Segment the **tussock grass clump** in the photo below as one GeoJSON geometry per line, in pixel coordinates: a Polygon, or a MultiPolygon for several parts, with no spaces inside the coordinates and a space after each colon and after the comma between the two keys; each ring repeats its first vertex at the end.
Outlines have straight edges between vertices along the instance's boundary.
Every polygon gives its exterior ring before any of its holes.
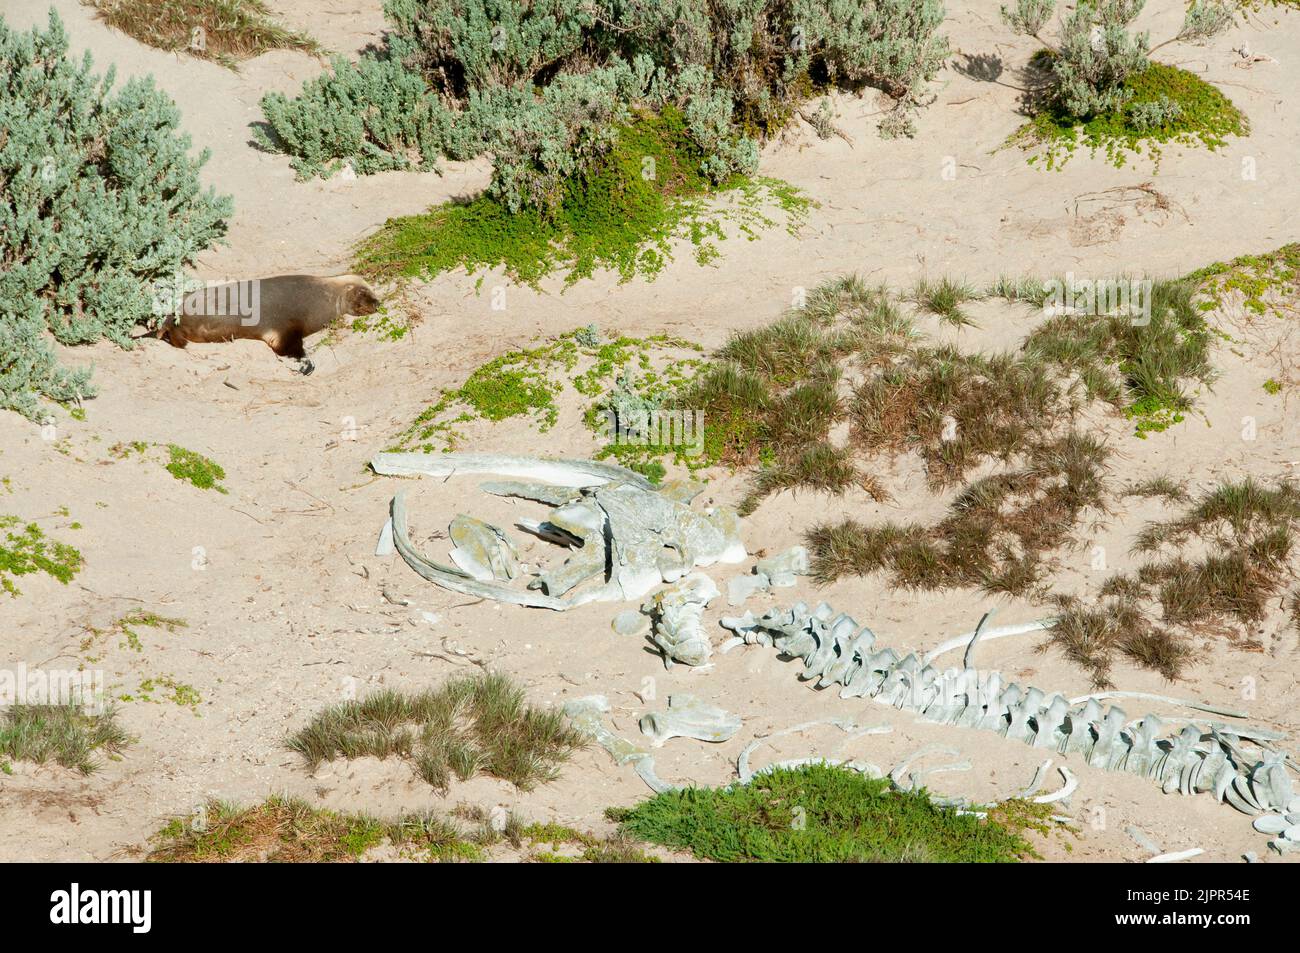
{"type": "Polygon", "coordinates": [[[117,722],[116,712],[110,709],[100,714],[88,714],[80,704],[22,704],[0,708],[0,764],[16,761],[44,764],[52,761],[87,776],[98,768],[97,754],[118,755],[130,742],[130,738],[117,722]]]}
{"type": "Polygon", "coordinates": [[[1100,588],[1101,603],[1091,607],[1072,597],[1057,598],[1064,612],[1052,630],[1052,643],[1091,672],[1097,686],[1108,687],[1113,654],[1117,651],[1173,680],[1194,660],[1188,635],[1205,631],[1231,632],[1231,625],[1244,626],[1261,621],[1285,589],[1300,513],[1300,490],[1286,481],[1270,488],[1249,479],[1221,484],[1189,504],[1178,518],[1147,524],[1135,540],[1133,551],[1157,556],[1133,573],[1112,575],[1100,588]],[[1192,546],[1201,554],[1191,558],[1183,551],[1192,546]],[[1149,621],[1159,609],[1161,623],[1149,621]]]}
{"type": "Polygon", "coordinates": [[[302,755],[310,769],[339,757],[399,757],[410,762],[423,780],[445,793],[453,776],[465,780],[480,772],[505,780],[525,791],[556,776],[559,764],[584,744],[583,736],[570,726],[559,711],[534,708],[526,703],[524,691],[503,674],[484,674],[452,678],[440,688],[418,693],[380,691],[360,701],[349,701],[325,709],[289,740],[288,746],[302,755]]]}
{"type": "Polygon", "coordinates": [[[1124,495],[1147,498],[1158,497],[1170,502],[1184,502],[1190,499],[1184,483],[1175,480],[1167,474],[1130,483],[1125,489],[1124,495]]]}
{"type": "Polygon", "coordinates": [[[1206,493],[1178,519],[1147,525],[1134,544],[1135,551],[1153,553],[1195,541],[1208,551],[1206,555],[1189,561],[1180,554],[1146,564],[1139,573],[1141,581],[1157,589],[1166,620],[1191,626],[1230,617],[1243,624],[1262,620],[1269,604],[1283,589],[1288,563],[1294,548],[1296,523],[1300,522],[1300,490],[1286,482],[1268,488],[1249,478],[1239,482],[1226,482],[1206,493]]]}
{"type": "Polygon", "coordinates": [[[717,789],[690,788],[659,794],[626,811],[610,812],[627,834],[672,848],[689,850],[700,858],[724,862],[1013,862],[1036,855],[1020,829],[978,819],[935,804],[925,792],[892,791],[887,780],[869,778],[842,768],[818,764],[794,769],[778,769],[758,775],[749,784],[717,789]]]}
{"type": "Polygon", "coordinates": [[[930,485],[936,489],[958,483],[970,468],[986,457],[1006,461],[1032,444],[1036,433],[1048,431],[1073,408],[1062,399],[1055,381],[1042,362],[1018,353],[968,354],[951,347],[917,348],[862,383],[854,393],[848,408],[855,440],[867,451],[918,451],[925,460],[930,485]]]}
{"type": "Polygon", "coordinates": [[[858,342],[847,328],[833,326],[834,318],[821,318],[800,310],[784,315],[771,324],[755,330],[736,333],[717,353],[717,358],[758,376],[777,388],[786,387],[810,378],[825,380],[837,377],[834,362],[854,351],[858,342]]]}
{"type": "Polygon", "coordinates": [[[37,572],[44,572],[67,585],[84,564],[84,558],[78,550],[70,545],[48,538],[36,523],[22,524],[17,516],[0,514],[0,579],[0,591],[16,597],[22,593],[12,578],[37,572]]]}
{"type": "Polygon", "coordinates": [[[784,490],[804,489],[840,494],[853,487],[862,489],[876,500],[888,500],[888,494],[879,480],[873,476],[859,472],[850,450],[819,441],[762,468],[755,474],[749,491],[738,506],[738,512],[743,516],[751,514],[765,496],[784,490]]]}
{"type": "Polygon", "coordinates": [[[934,315],[955,326],[960,327],[975,324],[960,307],[965,303],[978,297],[977,292],[965,282],[957,281],[946,276],[936,281],[926,278],[921,279],[914,287],[910,297],[923,312],[934,315]]]}
{"type": "Polygon", "coordinates": [[[1140,535],[1134,548],[1141,552],[1151,552],[1165,545],[1180,545],[1194,537],[1233,547],[1255,544],[1300,518],[1300,489],[1286,481],[1271,487],[1263,485],[1248,476],[1245,480],[1223,482],[1205,494],[1178,519],[1149,524],[1140,535]]]}
{"type": "Polygon", "coordinates": [[[886,288],[870,288],[853,275],[831,281],[811,292],[805,304],[765,327],[735,334],[717,353],[715,361],[678,395],[673,405],[702,412],[706,422],[703,442],[706,460],[735,467],[761,465],[741,506],[742,515],[752,511],[766,495],[784,489],[806,488],[839,493],[856,486],[883,500],[886,495],[876,479],[858,470],[853,448],[830,443],[830,428],[846,414],[841,392],[842,362],[851,359],[885,361],[908,348],[915,334],[911,319],[901,314],[886,288]]]}
{"type": "Polygon", "coordinates": [[[813,575],[826,583],[844,575],[864,575],[887,570],[895,586],[925,590],[970,586],[992,593],[1026,595],[1041,583],[1045,554],[1067,543],[1085,510],[1104,511],[1106,504],[1104,477],[1108,451],[1098,440],[1073,431],[1031,451],[1025,467],[973,481],[957,496],[944,519],[933,526],[890,523],[868,526],[854,520],[816,526],[806,535],[813,557],[813,575]]]}
{"type": "Polygon", "coordinates": [[[1188,279],[1155,281],[1150,286],[1149,314],[1134,315],[1120,310],[1097,314],[1061,314],[1042,323],[1024,340],[1023,349],[1027,356],[1055,367],[1063,372],[1077,374],[1089,397],[1112,403],[1135,421],[1137,436],[1162,431],[1181,420],[1194,403],[1187,390],[1191,384],[1209,385],[1215,379],[1209,356],[1211,333],[1196,302],[1196,283],[1188,279]]]}
{"type": "Polygon", "coordinates": [[[481,862],[489,859],[490,849],[507,844],[528,851],[527,859],[537,862],[624,863],[657,861],[632,840],[622,836],[600,837],[557,824],[526,823],[514,812],[499,821],[478,805],[458,805],[447,817],[425,810],[386,820],[364,813],[344,812],[314,807],[302,799],[275,795],[256,805],[246,807],[211,799],[195,817],[173,819],[150,839],[154,845],[146,860],[153,862],[209,863],[345,863],[363,861],[373,849],[390,844],[404,857],[440,862],[481,862]],[[572,849],[573,853],[556,853],[561,846],[572,849]]]}
{"type": "Polygon", "coordinates": [[[1049,298],[1051,293],[1047,282],[1039,277],[1027,275],[1016,276],[1007,274],[1002,274],[984,290],[987,296],[1028,303],[1036,307],[1042,307],[1049,298]]]}
{"type": "Polygon", "coordinates": [[[99,18],[143,43],[170,52],[182,52],[235,69],[238,63],[274,49],[293,49],[319,56],[323,51],[317,42],[302,32],[286,28],[277,22],[262,0],[82,0],[85,4],[94,8],[99,18]]]}
{"type": "Polygon", "coordinates": [[[427,813],[405,815],[394,821],[384,821],[372,816],[317,808],[300,799],[274,795],[259,805],[243,807],[215,800],[209,801],[197,818],[171,820],[153,839],[156,845],[146,859],[155,862],[219,862],[324,863],[357,861],[384,842],[438,861],[476,861],[484,858],[484,847],[497,838],[484,827],[468,831],[451,820],[427,813]]]}
{"type": "Polygon", "coordinates": [[[1061,649],[1066,657],[1089,672],[1097,689],[1114,687],[1109,676],[1115,654],[1123,654],[1138,664],[1157,671],[1170,681],[1181,677],[1192,658],[1192,650],[1181,635],[1150,621],[1150,612],[1131,593],[1125,592],[1090,605],[1073,596],[1058,596],[1055,600],[1060,610],[1057,621],[1051,630],[1051,641],[1039,647],[1041,652],[1051,644],[1061,649]]]}
{"type": "MultiPolygon", "coordinates": [[[[677,403],[703,411],[707,422],[705,440],[709,460],[735,466],[761,465],[741,511],[752,510],[767,493],[801,486],[836,492],[863,486],[877,499],[889,498],[877,481],[862,474],[856,461],[860,455],[914,451],[922,455],[933,490],[959,484],[971,468],[993,459],[1012,467],[1062,435],[1064,423],[1079,409],[1079,393],[1141,404],[1189,406],[1190,400],[1178,389],[1186,372],[1210,373],[1201,337],[1171,356],[1179,332],[1167,328],[1173,318],[1153,318],[1155,344],[1119,325],[1131,316],[1115,314],[1102,319],[1047,322],[1015,352],[965,353],[952,346],[921,346],[913,322],[886,288],[872,288],[850,275],[811,291],[804,305],[765,327],[734,335],[677,403]],[[833,425],[849,423],[849,443],[839,447],[828,440],[833,425]],[[847,393],[841,379],[849,366],[867,372],[847,393]]],[[[1204,324],[1186,296],[1177,297],[1179,328],[1203,335],[1204,324]]],[[[1153,307],[1167,306],[1175,297],[1169,290],[1152,293],[1153,307]]],[[[976,292],[949,282],[949,291],[963,300],[976,292]]],[[[1008,280],[1001,285],[1003,293],[1028,293],[1008,280]]]]}

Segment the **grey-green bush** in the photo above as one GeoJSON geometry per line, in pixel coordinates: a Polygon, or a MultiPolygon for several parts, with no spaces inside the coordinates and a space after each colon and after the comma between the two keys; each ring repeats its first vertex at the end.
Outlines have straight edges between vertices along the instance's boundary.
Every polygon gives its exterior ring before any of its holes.
{"type": "Polygon", "coordinates": [[[73,346],[106,338],[129,348],[131,329],[156,317],[156,282],[173,282],[197,253],[223,236],[231,202],[200,186],[198,173],[208,154],[190,158],[190,138],[179,131],[179,113],[170,99],[154,87],[151,78],[133,79],[113,92],[113,70],[101,79],[93,74],[89,53],[79,62],[68,57],[68,38],[59,17],[51,10],[46,31],[15,32],[0,18],[0,196],[0,369],[0,407],[38,418],[40,397],[69,402],[92,395],[88,370],[60,368],[49,339],[73,346]]]}
{"type": "Polygon", "coordinates": [[[461,158],[487,153],[495,169],[491,191],[511,208],[552,206],[560,181],[586,168],[607,149],[632,108],[675,104],[687,119],[688,132],[703,152],[701,171],[716,182],[755,168],[758,140],[788,120],[802,100],[829,86],[852,89],[874,84],[896,98],[901,109],[884,124],[892,132],[908,130],[902,113],[912,108],[948,53],[947,40],[937,33],[945,15],[940,0],[387,0],[384,10],[393,28],[384,51],[365,54],[356,66],[336,61],[333,72],[309,83],[297,99],[271,94],[262,103],[269,127],[261,141],[291,155],[300,176],[329,175],[347,162],[360,174],[390,168],[434,168],[438,155],[461,158]]]}
{"type": "Polygon", "coordinates": [[[471,91],[533,82],[543,69],[562,70],[584,48],[598,12],[604,12],[605,2],[588,0],[385,0],[384,11],[402,45],[401,55],[406,64],[429,79],[435,86],[463,99],[471,91]]]}
{"type": "Polygon", "coordinates": [[[1149,33],[1129,33],[1128,26],[1144,4],[1144,0],[1098,0],[1095,7],[1082,3],[1064,22],[1061,32],[1059,54],[1053,63],[1057,96],[1071,115],[1082,117],[1119,110],[1131,94],[1123,84],[1132,75],[1146,68],[1149,33]]]}
{"type": "MultiPolygon", "coordinates": [[[[291,164],[301,177],[330,177],[348,163],[359,174],[411,168],[436,171],[436,158],[443,153],[457,159],[463,152],[455,118],[421,78],[394,59],[365,56],[355,65],[338,56],[331,58],[331,71],[307,82],[294,100],[276,92],[265,95],[260,104],[275,137],[261,127],[254,127],[254,137],[263,147],[292,155],[291,164]]],[[[481,142],[475,142],[468,155],[481,150],[481,142]]]]}
{"type": "MultiPolygon", "coordinates": [[[[1120,110],[1132,94],[1124,83],[1149,65],[1149,52],[1172,42],[1202,43],[1225,31],[1234,20],[1232,12],[1222,0],[1192,0],[1177,34],[1152,49],[1147,32],[1130,33],[1131,24],[1144,8],[1146,0],[1081,0],[1073,12],[1064,19],[1056,47],[1041,36],[1056,7],[1056,0],[1018,0],[1014,7],[1001,6],[1001,17],[1014,31],[1037,38],[1051,53],[1051,99],[1071,115],[1082,118],[1120,110]]],[[[1143,108],[1139,121],[1150,127],[1175,118],[1166,111],[1143,108]]]]}

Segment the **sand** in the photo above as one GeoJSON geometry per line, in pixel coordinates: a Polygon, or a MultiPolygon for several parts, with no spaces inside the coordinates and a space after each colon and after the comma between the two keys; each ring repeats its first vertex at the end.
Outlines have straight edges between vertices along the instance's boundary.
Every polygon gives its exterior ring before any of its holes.
{"type": "MultiPolygon", "coordinates": [[[[439,798],[401,762],[338,762],[310,775],[283,741],[324,705],[380,687],[424,688],[480,662],[518,678],[542,705],[600,692],[613,703],[616,728],[632,737],[641,712],[687,690],[742,716],[743,731],[724,745],[671,741],[657,759],[662,777],[708,785],[731,780],[738,751],[759,734],[833,715],[894,727],[892,734],[844,741],[834,727],[782,739],[762,756],[848,755],[888,766],[926,742],[957,748],[974,769],[934,776],[936,791],[978,798],[1010,796],[1027,785],[1043,754],[991,735],[919,723],[911,715],[814,691],[768,648],[746,647],[716,658],[711,670],[665,669],[644,643],[609,630],[617,605],[595,604],[562,614],[475,602],[429,585],[397,559],[372,555],[394,485],[364,468],[444,388],[505,349],[594,322],[607,331],[680,333],[708,346],[778,316],[799,289],[846,272],[903,285],[926,273],[988,282],[1000,273],[1169,274],[1293,241],[1300,131],[1289,96],[1300,81],[1300,14],[1266,10],[1207,47],[1166,46],[1161,57],[1212,79],[1251,117],[1253,132],[1218,151],[1168,149],[1157,175],[1144,160],[1120,170],[1081,154],[1059,173],[1032,169],[1016,149],[996,149],[1019,124],[1014,72],[1035,46],[998,25],[995,4],[951,0],[946,28],[957,54],[1003,56],[1008,67],[998,83],[976,81],[949,64],[938,77],[914,139],[886,143],[875,134],[876,96],[837,98],[838,123],[851,139],[818,140],[806,127],[764,149],[762,171],[797,184],[820,203],[797,237],[776,228],[752,243],[732,238],[714,268],[683,254],[654,282],[597,276],[561,293],[558,281],[534,291],[497,276],[444,275],[412,290],[421,325],[397,343],[351,333],[315,353],[316,374],[302,379],[258,341],[176,350],[150,340],[129,353],[106,344],[64,352],[70,362],[94,361],[100,393],[79,422],[59,413],[55,441],[18,415],[0,415],[0,473],[12,481],[0,510],[25,515],[82,550],[87,566],[70,585],[28,575],[22,598],[0,602],[5,664],[75,668],[88,631],[138,608],[187,621],[176,634],[146,631],[140,653],[109,639],[97,649],[110,688],[133,694],[143,679],[167,676],[199,691],[199,705],[124,702],[120,720],[139,741],[92,776],[21,764],[0,780],[0,859],[108,860],[141,857],[151,833],[213,797],[248,804],[285,791],[327,806],[387,814],[466,803],[513,808],[525,817],[606,832],[605,807],[635,804],[648,790],[596,747],[578,754],[554,782],[525,795],[494,779],[473,779],[439,798]],[[116,459],[108,448],[132,440],[185,445],[224,465],[228,496],[175,482],[153,456],[116,459]],[[1248,65],[1234,49],[1244,43],[1273,59],[1248,65]],[[491,309],[492,286],[508,285],[505,310],[491,309]],[[399,607],[380,595],[385,586],[412,603],[399,607]],[[658,701],[640,700],[650,678],[658,701]]],[[[297,183],[285,157],[260,152],[250,142],[261,94],[295,91],[323,65],[302,53],[269,52],[238,71],[148,48],[98,22],[75,0],[54,0],[74,47],[125,78],[149,73],[178,104],[195,145],[213,150],[203,178],[236,201],[228,244],[200,256],[199,278],[347,271],[351,244],[386,220],[483,187],[488,163],[445,163],[444,175],[398,173],[297,183]]],[[[1290,477],[1300,463],[1293,394],[1270,396],[1261,386],[1294,351],[1269,355],[1275,332],[1253,326],[1259,340],[1214,354],[1222,376],[1187,423],[1142,442],[1120,421],[1106,419],[1118,482],[1171,471],[1197,489],[1225,476],[1290,477]],[[1254,418],[1256,439],[1241,439],[1245,417],[1254,418]]],[[[1080,834],[1039,843],[1047,860],[1138,860],[1148,856],[1123,830],[1133,824],[1168,851],[1203,847],[1202,862],[1268,853],[1246,817],[1205,797],[1164,796],[1152,782],[1090,769],[1065,760],[1081,782],[1070,808],[1080,834]]],[[[1250,710],[1253,721],[1297,734],[1298,635],[1278,610],[1247,640],[1206,639],[1201,663],[1177,686],[1124,663],[1113,672],[1118,688],[1171,693],[1250,710]]],[[[1046,607],[964,591],[930,595],[894,591],[876,576],[817,588],[808,579],[750,608],[824,599],[871,625],[885,643],[924,650],[966,630],[993,607],[1000,625],[1041,617],[1046,607]]],[[[842,515],[924,518],[946,502],[919,489],[914,457],[880,464],[894,502],[785,493],[766,502],[744,527],[751,550],[777,551],[798,542],[812,520],[842,515]]],[[[380,38],[379,0],[269,0],[272,10],[348,56],[380,38]]],[[[1030,635],[988,644],[979,663],[1073,696],[1089,690],[1088,675],[1030,635]]],[[[418,541],[440,559],[445,544],[431,537],[457,512],[497,513],[468,479],[407,484],[418,541]]],[[[1062,559],[1063,588],[1088,582],[1092,546],[1105,546],[1111,571],[1130,568],[1127,543],[1160,504],[1132,499],[1062,559]]],[[[519,420],[477,430],[473,450],[585,455],[595,446],[579,421],[569,418],[545,434],[519,420]]],[[[973,346],[1013,345],[1033,321],[1030,311],[984,301],[974,310],[980,329],[926,331],[973,346]]],[[[46,3],[0,0],[0,13],[17,29],[45,21],[46,3]]],[[[1182,5],[1168,2],[1142,20],[1158,38],[1174,31],[1182,5]]],[[[734,504],[745,479],[718,473],[706,496],[734,504]]],[[[721,599],[705,618],[720,638],[721,599]]]]}

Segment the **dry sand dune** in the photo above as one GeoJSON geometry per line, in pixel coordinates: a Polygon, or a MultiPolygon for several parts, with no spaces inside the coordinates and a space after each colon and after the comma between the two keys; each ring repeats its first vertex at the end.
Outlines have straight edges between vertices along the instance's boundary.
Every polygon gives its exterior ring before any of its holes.
{"type": "MultiPolygon", "coordinates": [[[[17,414],[0,414],[0,473],[12,478],[4,509],[41,518],[67,507],[48,527],[83,550],[87,568],[69,585],[26,576],[23,598],[2,603],[5,660],[75,666],[88,630],[139,606],[189,623],[173,636],[150,633],[143,652],[103,645],[109,684],[133,693],[143,679],[166,676],[199,692],[198,705],[125,703],[120,717],[138,743],[94,775],[20,765],[0,780],[0,859],[106,859],[138,857],[152,831],[212,797],[249,803],[286,790],[326,805],[386,813],[469,801],[597,831],[610,829],[602,810],[642,799],[645,785],[596,747],[579,754],[555,782],[525,795],[503,782],[479,778],[439,799],[401,763],[343,761],[309,776],[283,738],[349,688],[425,687],[481,661],[519,678],[536,701],[553,704],[596,692],[610,696],[619,730],[634,733],[643,679],[655,678],[660,700],[678,689],[697,693],[744,718],[742,734],[721,746],[667,745],[657,763],[661,776],[712,785],[733,777],[735,755],[756,734],[847,712],[895,728],[891,735],[858,739],[849,754],[886,765],[928,741],[959,748],[975,769],[933,778],[940,793],[1006,797],[1028,783],[1041,753],[997,737],[920,723],[910,715],[813,691],[767,648],[739,648],[704,672],[664,668],[640,641],[611,633],[609,604],[553,613],[470,601],[422,582],[401,561],[372,555],[394,483],[368,474],[364,464],[444,388],[506,349],[593,322],[610,331],[679,333],[715,347],[732,331],[771,321],[798,289],[848,271],[901,286],[928,272],[987,282],[1000,273],[1179,274],[1207,263],[1294,242],[1300,141],[1294,98],[1300,83],[1300,14],[1267,9],[1209,46],[1166,49],[1169,59],[1217,83],[1252,118],[1252,133],[1217,152],[1169,148],[1157,175],[1144,159],[1119,169],[1080,154],[1061,172],[1038,171],[1001,143],[1020,123],[1011,73],[1035,48],[997,25],[996,3],[951,0],[946,28],[957,54],[938,78],[913,140],[883,141],[874,132],[875,97],[837,99],[838,123],[851,139],[820,140],[805,127],[764,149],[762,171],[803,187],[819,204],[797,237],[775,228],[756,241],[728,240],[715,267],[700,267],[685,253],[654,282],[606,277],[536,291],[510,284],[502,311],[464,273],[445,274],[411,292],[422,322],[401,342],[350,333],[315,354],[316,374],[300,379],[258,341],[175,350],[150,340],[129,353],[106,344],[64,353],[71,362],[93,359],[100,392],[82,421],[64,419],[53,443],[17,414]],[[110,446],[132,441],[182,444],[223,464],[228,496],[177,484],[154,460],[114,458],[110,446]],[[1003,83],[976,81],[952,65],[989,53],[1006,59],[1003,83]],[[1249,64],[1233,49],[1243,42],[1272,59],[1249,64]],[[400,607],[382,597],[384,586],[411,601],[400,607]]],[[[213,150],[204,178],[236,201],[228,244],[201,256],[199,278],[347,271],[351,244],[386,220],[483,187],[488,163],[446,163],[444,175],[401,173],[297,183],[285,157],[258,151],[249,140],[265,91],[294,91],[323,65],[302,53],[269,52],[235,71],[148,48],[98,22],[77,0],[54,0],[73,44],[122,77],[149,73],[177,103],[196,146],[213,150]]],[[[1225,475],[1293,476],[1300,461],[1293,394],[1273,398],[1260,385],[1275,372],[1262,353],[1218,347],[1219,383],[1199,401],[1203,415],[1143,443],[1119,419],[1099,421],[1113,443],[1118,480],[1172,471],[1200,488],[1225,475]],[[1257,440],[1240,439],[1243,417],[1256,418],[1257,440]]],[[[1138,859],[1146,855],[1123,831],[1134,824],[1169,851],[1201,846],[1208,861],[1267,851],[1246,817],[1205,797],[1164,796],[1154,783],[1071,765],[1081,781],[1073,812],[1085,822],[1078,838],[1043,841],[1048,860],[1138,859]]],[[[1245,644],[1213,639],[1186,680],[1170,689],[1156,674],[1122,663],[1113,675],[1120,689],[1175,693],[1250,710],[1253,720],[1300,735],[1298,635],[1279,610],[1245,644]],[[1254,679],[1256,698],[1242,701],[1243,679],[1254,679]]],[[[875,576],[817,588],[808,580],[754,607],[824,599],[870,624],[886,643],[923,650],[965,630],[996,605],[1000,624],[1040,617],[1044,607],[965,591],[936,596],[895,591],[875,576]]],[[[918,487],[916,461],[902,457],[880,476],[897,491],[893,503],[788,492],[765,503],[743,529],[751,550],[779,551],[797,542],[811,521],[839,513],[894,518],[938,512],[945,502],[918,487]]],[[[270,0],[274,12],[349,57],[380,37],[379,0],[270,0]]],[[[1071,695],[1088,691],[1088,675],[1031,636],[987,645],[981,664],[1071,695]]],[[[511,516],[465,479],[409,485],[418,539],[441,557],[430,535],[458,511],[511,516]]],[[[475,450],[586,456],[592,437],[572,419],[546,434],[515,420],[476,432],[475,450]]],[[[1106,545],[1114,568],[1127,569],[1127,542],[1157,504],[1133,499],[1064,567],[1067,587],[1088,576],[1088,545],[1106,545]]],[[[1032,320],[1028,310],[981,302],[977,330],[925,329],[969,346],[1013,344],[1032,320]]],[[[782,740],[773,753],[793,757],[835,749],[843,739],[829,728],[782,740]]],[[[0,16],[22,29],[45,20],[46,1],[0,0],[0,16]]],[[[719,474],[706,495],[731,504],[743,493],[744,477],[719,474]]],[[[1152,32],[1172,33],[1182,5],[1164,2],[1152,32]]]]}

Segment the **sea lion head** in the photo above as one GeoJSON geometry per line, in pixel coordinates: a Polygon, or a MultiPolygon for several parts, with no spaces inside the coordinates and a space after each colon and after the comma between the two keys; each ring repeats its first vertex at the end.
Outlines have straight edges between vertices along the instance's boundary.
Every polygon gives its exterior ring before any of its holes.
{"type": "Polygon", "coordinates": [[[365,316],[373,314],[378,311],[382,303],[379,298],[369,286],[363,282],[357,282],[350,285],[344,294],[342,301],[342,313],[358,316],[365,316]]]}

